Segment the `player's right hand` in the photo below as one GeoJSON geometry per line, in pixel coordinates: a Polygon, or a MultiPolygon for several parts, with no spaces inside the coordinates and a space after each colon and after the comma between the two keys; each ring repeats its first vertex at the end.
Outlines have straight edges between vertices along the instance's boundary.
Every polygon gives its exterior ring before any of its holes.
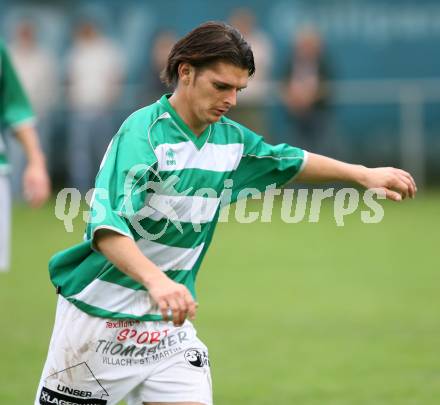
{"type": "Polygon", "coordinates": [[[150,294],[153,299],[157,304],[164,320],[167,321],[171,320],[175,326],[181,326],[187,318],[194,321],[196,314],[197,305],[188,289],[184,285],[177,283],[170,279],[165,274],[161,273],[149,281],[147,287],[150,294]]]}
{"type": "Polygon", "coordinates": [[[45,164],[41,163],[37,164],[28,164],[25,170],[23,177],[23,189],[24,195],[27,201],[33,208],[37,208],[44,204],[45,201],[49,198],[50,194],[50,181],[45,164]]]}

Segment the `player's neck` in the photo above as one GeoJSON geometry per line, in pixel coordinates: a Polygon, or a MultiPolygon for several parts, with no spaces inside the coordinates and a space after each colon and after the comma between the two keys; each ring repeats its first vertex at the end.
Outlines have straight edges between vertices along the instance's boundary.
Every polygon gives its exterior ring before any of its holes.
{"type": "Polygon", "coordinates": [[[209,124],[205,122],[200,122],[194,114],[189,107],[191,104],[191,100],[188,100],[183,93],[176,90],[173,94],[169,99],[171,105],[180,117],[196,136],[200,136],[209,124]]]}

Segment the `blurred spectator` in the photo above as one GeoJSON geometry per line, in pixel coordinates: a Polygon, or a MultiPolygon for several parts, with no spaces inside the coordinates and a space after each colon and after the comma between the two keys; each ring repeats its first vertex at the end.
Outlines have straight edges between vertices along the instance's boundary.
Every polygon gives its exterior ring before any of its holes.
{"type": "MultiPolygon", "coordinates": [[[[52,112],[57,102],[59,91],[59,84],[56,59],[50,50],[39,44],[34,23],[29,20],[23,20],[16,26],[9,49],[16,71],[29,98],[37,117],[36,125],[40,138],[40,143],[47,160],[47,166],[51,168],[50,148],[53,125],[52,112]]],[[[24,172],[26,160],[22,148],[15,142],[10,144],[10,160],[16,174],[12,179],[12,190],[15,197],[21,195],[21,179],[24,172]]]]}
{"type": "Polygon", "coordinates": [[[142,95],[143,104],[149,104],[157,100],[165,93],[170,92],[170,89],[160,80],[160,75],[166,64],[168,56],[173,46],[177,41],[178,39],[174,32],[167,30],[162,30],[156,34],[153,40],[151,59],[150,67],[148,75],[146,94],[142,95]]]}
{"type": "Polygon", "coordinates": [[[298,138],[295,144],[300,147],[320,153],[326,148],[324,136],[327,118],[327,110],[329,94],[328,84],[329,74],[326,62],[323,57],[321,37],[313,27],[307,27],[299,32],[293,45],[293,59],[289,61],[284,88],[284,99],[298,138]]]}
{"type": "Polygon", "coordinates": [[[112,118],[117,109],[117,105],[122,89],[122,82],[124,75],[123,54],[117,45],[103,35],[93,23],[87,21],[79,24],[76,30],[73,47],[68,57],[67,64],[68,98],[71,110],[69,120],[69,157],[68,168],[71,185],[83,192],[93,186],[94,179],[107,146],[115,131],[115,124],[112,118]]]}
{"type": "Polygon", "coordinates": [[[255,76],[249,80],[248,86],[243,92],[239,94],[237,107],[234,108],[229,115],[229,117],[242,123],[246,126],[263,135],[267,135],[267,109],[265,105],[268,95],[269,84],[273,52],[272,44],[266,34],[261,30],[256,27],[256,20],[252,11],[246,8],[239,8],[234,11],[230,18],[230,24],[239,30],[245,39],[251,46],[254,56],[254,60],[256,68],[255,76]]]}

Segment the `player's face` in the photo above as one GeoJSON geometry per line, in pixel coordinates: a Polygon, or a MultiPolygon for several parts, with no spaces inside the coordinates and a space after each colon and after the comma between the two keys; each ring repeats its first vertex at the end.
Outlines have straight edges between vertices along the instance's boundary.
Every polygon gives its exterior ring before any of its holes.
{"type": "Polygon", "coordinates": [[[249,75],[247,70],[228,63],[219,62],[207,68],[201,69],[195,72],[187,89],[192,108],[192,113],[199,122],[209,124],[217,121],[233,107],[237,104],[237,93],[245,88],[247,85],[249,75]]]}

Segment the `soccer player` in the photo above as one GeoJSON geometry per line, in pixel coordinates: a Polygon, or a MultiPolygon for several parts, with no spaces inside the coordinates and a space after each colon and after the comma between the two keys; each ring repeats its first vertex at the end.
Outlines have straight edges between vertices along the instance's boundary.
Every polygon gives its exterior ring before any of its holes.
{"type": "Polygon", "coordinates": [[[366,187],[382,188],[389,199],[398,200],[415,195],[416,187],[411,176],[404,171],[392,168],[371,168],[343,163],[284,144],[272,146],[264,142],[263,138],[224,116],[236,103],[237,92],[244,89],[255,70],[251,48],[236,29],[223,23],[209,22],[196,28],[175,44],[170,53],[163,77],[166,83],[175,87],[174,94],[164,96],[153,104],[134,112],[123,124],[109,146],[96,179],[96,187],[84,241],[54,256],[49,263],[51,278],[59,294],[55,324],[48,355],[35,400],[36,404],[62,403],[115,404],[125,397],[129,404],[165,404],[208,405],[212,403],[211,381],[207,348],[198,338],[192,322],[196,314],[195,287],[196,276],[213,235],[223,197],[235,202],[244,187],[255,187],[261,190],[274,183],[279,187],[294,178],[301,181],[351,181],[366,187]]]}
{"type": "MultiPolygon", "coordinates": [[[[0,40],[0,128],[11,128],[22,146],[27,158],[27,165],[23,177],[23,184],[24,196],[32,207],[38,207],[44,203],[50,194],[50,185],[45,163],[45,159],[40,147],[37,134],[33,124],[34,117],[30,105],[15,71],[5,45],[0,40]]],[[[11,197],[10,186],[8,177],[9,169],[6,153],[6,146],[2,131],[0,131],[0,271],[7,271],[9,267],[9,255],[10,221],[11,209],[10,205],[11,197]]]]}

